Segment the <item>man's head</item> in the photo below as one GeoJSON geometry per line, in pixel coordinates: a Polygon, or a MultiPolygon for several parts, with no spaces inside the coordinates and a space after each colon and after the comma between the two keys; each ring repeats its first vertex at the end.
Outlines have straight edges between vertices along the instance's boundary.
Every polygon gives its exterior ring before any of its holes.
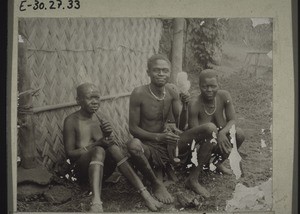
{"type": "Polygon", "coordinates": [[[218,77],[218,75],[216,71],[212,69],[206,69],[201,72],[199,76],[199,85],[201,93],[204,99],[209,100],[215,99],[214,98],[219,88],[218,77]]]}
{"type": "Polygon", "coordinates": [[[97,111],[99,108],[100,95],[99,91],[95,85],[90,83],[83,83],[77,87],[77,99],[76,97],[77,102],[81,107],[81,109],[89,113],[93,113],[97,111]]]}
{"type": "Polygon", "coordinates": [[[147,63],[148,70],[147,71],[149,78],[150,76],[151,82],[151,83],[155,85],[160,87],[165,85],[168,81],[170,76],[171,71],[170,70],[170,64],[171,64],[169,60],[166,56],[160,54],[156,54],[149,58],[149,59],[147,63]]]}

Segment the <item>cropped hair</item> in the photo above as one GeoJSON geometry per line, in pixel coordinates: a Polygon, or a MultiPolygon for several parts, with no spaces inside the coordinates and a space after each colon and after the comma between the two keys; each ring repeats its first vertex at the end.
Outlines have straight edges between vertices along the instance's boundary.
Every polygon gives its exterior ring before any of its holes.
{"type": "Polygon", "coordinates": [[[162,54],[155,54],[149,58],[147,62],[147,66],[148,70],[150,70],[153,63],[154,63],[158,60],[162,60],[166,61],[170,66],[171,64],[171,63],[167,56],[166,56],[162,54]]]}
{"type": "Polygon", "coordinates": [[[84,91],[88,88],[90,87],[95,88],[97,87],[94,85],[94,84],[86,82],[87,83],[83,83],[78,86],[76,90],[77,94],[77,97],[80,98],[84,95],[84,91]]]}
{"type": "Polygon", "coordinates": [[[201,72],[199,76],[199,84],[201,84],[201,80],[202,81],[206,78],[216,78],[218,82],[218,74],[215,70],[211,69],[207,69],[202,71],[201,72]]]}

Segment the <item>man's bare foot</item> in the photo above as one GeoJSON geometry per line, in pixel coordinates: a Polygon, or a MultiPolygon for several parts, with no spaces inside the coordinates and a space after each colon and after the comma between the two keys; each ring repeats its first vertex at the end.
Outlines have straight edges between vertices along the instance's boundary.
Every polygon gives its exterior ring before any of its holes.
{"type": "Polygon", "coordinates": [[[89,212],[94,213],[102,213],[103,211],[102,202],[92,202],[90,206],[90,208],[89,212]]]}
{"type": "Polygon", "coordinates": [[[163,204],[158,201],[151,196],[149,192],[145,189],[145,190],[141,192],[141,196],[144,198],[146,206],[152,211],[157,211],[161,208],[163,204]]]}
{"type": "Polygon", "coordinates": [[[160,182],[154,185],[153,186],[153,192],[155,196],[158,200],[159,201],[163,203],[170,204],[168,203],[173,203],[174,199],[167,190],[165,186],[161,183],[160,182]]]}
{"type": "Polygon", "coordinates": [[[186,187],[191,189],[198,194],[202,195],[204,198],[208,198],[210,197],[210,193],[202,186],[199,183],[196,179],[192,179],[190,178],[188,179],[187,179],[186,183],[186,187]]]}
{"type": "Polygon", "coordinates": [[[232,175],[233,174],[231,169],[226,168],[223,163],[216,165],[217,169],[217,171],[222,172],[224,174],[228,175],[232,175]]]}

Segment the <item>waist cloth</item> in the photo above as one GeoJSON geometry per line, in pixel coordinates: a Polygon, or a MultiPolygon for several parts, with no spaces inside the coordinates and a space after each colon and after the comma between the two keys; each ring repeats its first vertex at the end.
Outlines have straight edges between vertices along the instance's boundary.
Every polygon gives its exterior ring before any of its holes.
{"type": "Polygon", "coordinates": [[[158,167],[166,168],[166,166],[171,165],[185,164],[189,158],[191,154],[191,151],[187,151],[187,152],[183,154],[179,154],[178,158],[180,159],[180,163],[176,163],[174,162],[175,152],[175,145],[169,145],[165,143],[160,143],[152,141],[143,141],[144,147],[145,145],[148,149],[150,154],[149,161],[153,168],[158,167]]]}

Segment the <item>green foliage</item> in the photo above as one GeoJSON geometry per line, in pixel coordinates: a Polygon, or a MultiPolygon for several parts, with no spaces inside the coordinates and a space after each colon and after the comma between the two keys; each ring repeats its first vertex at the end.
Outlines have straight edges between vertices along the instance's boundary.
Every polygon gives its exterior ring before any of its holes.
{"type": "MultiPolygon", "coordinates": [[[[221,50],[222,43],[224,35],[223,32],[224,31],[222,22],[220,22],[216,19],[203,19],[195,18],[193,19],[186,19],[186,26],[184,32],[184,47],[183,66],[183,70],[192,72],[195,71],[200,71],[204,69],[209,67],[210,64],[216,64],[216,55],[220,54],[221,50]]],[[[173,31],[173,19],[161,19],[163,26],[163,31],[162,36],[160,42],[160,47],[159,52],[165,54],[171,58],[172,47],[173,31]]]]}
{"type": "Polygon", "coordinates": [[[216,54],[220,53],[221,48],[224,37],[224,31],[223,27],[222,22],[220,22],[216,19],[211,18],[207,18],[203,19],[198,18],[196,19],[188,19],[188,25],[187,30],[188,30],[190,46],[196,60],[204,69],[208,68],[210,64],[216,64],[216,54]]]}
{"type": "MultiPolygon", "coordinates": [[[[272,34],[273,28],[272,19],[270,24],[261,24],[254,27],[250,18],[234,18],[230,19],[226,18],[193,18],[191,19],[186,19],[186,24],[184,32],[183,70],[190,72],[198,72],[209,67],[213,64],[219,64],[222,57],[222,44],[225,42],[235,43],[244,46],[258,50],[272,50],[272,34]]],[[[161,39],[159,52],[167,55],[171,59],[173,33],[173,19],[161,19],[163,26],[163,31],[161,39]]]]}

